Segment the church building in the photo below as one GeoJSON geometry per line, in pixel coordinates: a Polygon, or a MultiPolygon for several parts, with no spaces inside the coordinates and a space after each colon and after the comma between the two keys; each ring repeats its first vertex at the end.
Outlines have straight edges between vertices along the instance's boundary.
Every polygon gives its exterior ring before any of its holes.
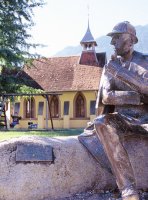
{"type": "Polygon", "coordinates": [[[13,113],[17,113],[21,118],[18,125],[14,128],[23,129],[28,128],[28,124],[34,124],[36,128],[41,129],[48,129],[53,128],[57,129],[78,128],[82,128],[86,127],[87,123],[95,118],[95,106],[99,85],[99,83],[103,67],[106,62],[106,53],[96,53],[95,48],[97,44],[92,35],[90,29],[88,22],[88,27],[86,32],[80,43],[82,47],[82,51],[80,56],[54,57],[35,60],[33,64],[34,66],[30,68],[24,68],[24,72],[25,76],[32,80],[34,85],[38,88],[42,89],[46,94],[47,92],[46,99],[44,95],[25,97],[18,98],[15,102],[13,106],[13,113]]]}

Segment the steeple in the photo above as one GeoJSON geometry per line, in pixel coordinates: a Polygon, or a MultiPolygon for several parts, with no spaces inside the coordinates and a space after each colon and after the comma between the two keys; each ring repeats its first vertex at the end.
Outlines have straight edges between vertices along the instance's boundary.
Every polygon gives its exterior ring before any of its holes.
{"type": "Polygon", "coordinates": [[[98,61],[95,50],[95,46],[97,46],[97,44],[92,35],[91,30],[90,32],[89,21],[89,16],[88,19],[88,25],[87,30],[84,36],[80,42],[80,43],[83,48],[79,62],[79,64],[85,65],[98,66],[98,61]]]}
{"type": "Polygon", "coordinates": [[[95,66],[103,68],[104,64],[105,66],[106,60],[106,53],[104,52],[96,53],[95,48],[96,45],[97,47],[97,44],[90,30],[89,21],[89,5],[88,7],[88,25],[87,30],[84,36],[80,42],[80,43],[83,48],[80,58],[79,63],[80,64],[82,65],[95,66]]]}
{"type": "Polygon", "coordinates": [[[89,23],[89,17],[88,19],[88,27],[86,32],[83,38],[80,42],[81,46],[82,46],[84,51],[91,50],[95,50],[95,46],[97,46],[96,40],[95,42],[93,35],[92,37],[92,34],[90,30],[89,23]]]}

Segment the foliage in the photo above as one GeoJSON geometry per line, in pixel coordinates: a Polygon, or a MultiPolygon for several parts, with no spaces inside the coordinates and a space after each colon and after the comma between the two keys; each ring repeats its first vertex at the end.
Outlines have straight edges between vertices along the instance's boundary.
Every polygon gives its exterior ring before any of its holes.
{"type": "Polygon", "coordinates": [[[43,90],[30,87],[25,85],[21,85],[21,86],[18,91],[17,89],[17,92],[23,93],[27,93],[32,94],[33,93],[34,94],[43,93],[43,90]]]}
{"type": "Polygon", "coordinates": [[[19,67],[24,65],[24,63],[29,63],[32,59],[36,57],[38,55],[33,55],[28,52],[30,47],[35,47],[38,45],[36,44],[32,44],[28,42],[31,37],[31,36],[28,32],[34,24],[32,19],[33,15],[33,11],[36,7],[40,7],[44,5],[44,0],[1,0],[0,3],[0,65],[2,66],[9,67],[16,66],[14,67],[19,67]]]}
{"type": "Polygon", "coordinates": [[[33,60],[39,56],[34,54],[29,53],[29,49],[32,47],[36,48],[39,44],[33,44],[28,42],[31,36],[28,32],[34,26],[33,17],[33,12],[35,8],[44,6],[44,0],[1,0],[0,3],[0,67],[1,71],[0,76],[0,93],[11,93],[22,92],[26,93],[31,92],[35,93],[36,89],[34,89],[30,86],[25,86],[26,82],[28,85],[28,81],[21,77],[21,78],[17,75],[21,69],[22,66],[31,64],[33,60]],[[6,69],[12,69],[6,72],[5,68],[6,69]]]}
{"type": "Polygon", "coordinates": [[[42,93],[44,91],[40,89],[36,89],[34,86],[33,88],[33,84],[32,80],[31,80],[23,75],[20,74],[22,73],[21,69],[17,68],[14,67],[9,69],[4,67],[3,68],[1,71],[0,80],[0,93],[2,94],[11,93],[34,93],[34,94],[38,93],[42,93]]]}

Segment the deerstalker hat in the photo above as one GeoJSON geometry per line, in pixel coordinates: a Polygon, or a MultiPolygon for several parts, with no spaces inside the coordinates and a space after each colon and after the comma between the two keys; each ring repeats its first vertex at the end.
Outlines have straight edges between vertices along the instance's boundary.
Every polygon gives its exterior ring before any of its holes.
{"type": "Polygon", "coordinates": [[[137,43],[138,41],[138,39],[136,35],[136,30],[133,25],[132,25],[127,21],[123,21],[125,22],[121,22],[114,26],[113,30],[111,31],[113,32],[108,33],[107,36],[111,36],[111,37],[115,34],[129,33],[129,34],[133,35],[135,39],[134,43],[137,43]]]}

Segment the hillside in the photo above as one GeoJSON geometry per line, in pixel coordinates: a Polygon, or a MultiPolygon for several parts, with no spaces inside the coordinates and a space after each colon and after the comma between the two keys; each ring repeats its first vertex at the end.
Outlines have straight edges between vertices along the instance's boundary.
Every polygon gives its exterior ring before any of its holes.
{"type": "MultiPolygon", "coordinates": [[[[137,36],[139,40],[139,41],[135,46],[135,50],[145,53],[148,53],[148,24],[144,26],[138,25],[140,26],[136,26],[137,36]]],[[[110,37],[106,36],[102,36],[97,38],[96,37],[96,41],[98,45],[96,48],[96,52],[105,52],[107,53],[107,57],[109,58],[113,51],[112,46],[110,44],[110,37]]],[[[78,46],[70,46],[66,47],[60,51],[56,53],[55,57],[56,56],[64,56],[79,55],[81,54],[82,48],[79,44],[78,46]]]]}

